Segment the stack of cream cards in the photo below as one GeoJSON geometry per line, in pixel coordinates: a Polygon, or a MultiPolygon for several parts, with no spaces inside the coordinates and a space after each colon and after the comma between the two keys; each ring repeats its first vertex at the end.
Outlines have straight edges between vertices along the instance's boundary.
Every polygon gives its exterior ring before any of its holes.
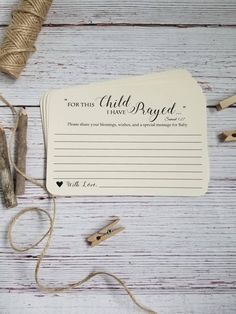
{"type": "Polygon", "coordinates": [[[48,191],[55,195],[144,195],[195,196],[202,195],[207,191],[209,175],[207,140],[206,105],[206,99],[199,85],[186,70],[175,70],[165,72],[104,82],[49,91],[41,98],[41,110],[47,157],[47,176],[46,183],[48,191]]]}

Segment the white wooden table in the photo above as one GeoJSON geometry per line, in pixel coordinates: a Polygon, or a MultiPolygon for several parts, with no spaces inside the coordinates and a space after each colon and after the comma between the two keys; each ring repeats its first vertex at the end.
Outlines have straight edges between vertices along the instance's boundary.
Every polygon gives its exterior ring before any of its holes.
{"type": "MultiPolygon", "coordinates": [[[[226,144],[219,142],[218,135],[222,130],[236,128],[236,107],[218,113],[214,107],[218,101],[236,92],[236,0],[167,1],[157,0],[99,0],[55,0],[45,25],[37,43],[38,51],[33,55],[20,79],[14,81],[0,74],[0,92],[17,106],[26,106],[30,117],[29,128],[27,173],[40,180],[45,180],[45,157],[38,103],[42,93],[51,88],[58,88],[71,84],[83,84],[96,81],[181,67],[188,69],[199,82],[207,95],[210,164],[211,178],[207,195],[199,198],[135,197],[78,197],[58,199],[58,212],[54,237],[41,272],[44,282],[53,285],[76,281],[92,270],[105,270],[120,276],[128,285],[143,303],[157,310],[159,314],[213,314],[217,313],[236,314],[236,143],[226,144]],[[93,249],[86,246],[85,237],[104,225],[117,215],[127,230],[118,236],[93,249]]],[[[104,313],[140,313],[116,283],[105,278],[97,278],[80,288],[64,294],[46,295],[37,290],[34,280],[34,266],[41,247],[29,253],[17,254],[11,250],[6,238],[7,226],[11,217],[25,206],[38,205],[48,208],[50,203],[45,193],[28,183],[26,195],[19,197],[19,208],[7,210],[0,206],[0,314],[69,313],[95,314],[104,313]]],[[[48,226],[44,220],[32,215],[24,219],[18,228],[18,244],[32,241],[48,226]]],[[[0,0],[0,40],[10,19],[10,11],[18,0],[0,0]]],[[[9,110],[0,106],[0,122],[10,127],[12,122],[9,110]]]]}

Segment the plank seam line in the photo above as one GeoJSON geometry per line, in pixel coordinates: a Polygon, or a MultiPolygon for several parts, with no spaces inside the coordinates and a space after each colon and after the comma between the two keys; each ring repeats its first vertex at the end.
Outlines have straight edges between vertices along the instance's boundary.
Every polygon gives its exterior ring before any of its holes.
{"type": "MultiPolygon", "coordinates": [[[[206,27],[213,28],[224,28],[222,27],[229,28],[235,28],[236,24],[223,24],[219,23],[211,24],[207,23],[199,24],[182,23],[184,24],[174,23],[122,23],[70,23],[58,23],[56,24],[50,23],[46,24],[42,26],[46,28],[69,27],[133,27],[131,26],[138,27],[166,27],[187,28],[192,28],[197,27],[202,28],[206,27]]],[[[6,27],[9,25],[7,24],[0,24],[0,27],[6,27]]]]}

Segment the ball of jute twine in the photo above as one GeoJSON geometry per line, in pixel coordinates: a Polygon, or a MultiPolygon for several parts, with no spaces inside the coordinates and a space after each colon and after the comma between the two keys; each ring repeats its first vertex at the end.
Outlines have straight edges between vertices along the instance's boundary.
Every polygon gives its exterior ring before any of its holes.
{"type": "Polygon", "coordinates": [[[147,313],[152,314],[157,314],[157,312],[141,304],[136,298],[132,292],[127,286],[120,278],[113,274],[105,271],[98,271],[92,272],[87,275],[79,281],[62,286],[54,287],[48,286],[42,283],[39,277],[39,272],[41,264],[50,245],[51,240],[54,228],[55,221],[56,217],[56,197],[47,191],[46,187],[42,184],[33,178],[29,177],[26,173],[22,172],[16,165],[13,158],[11,153],[12,151],[14,140],[18,125],[19,117],[19,113],[12,104],[10,104],[0,93],[0,101],[10,108],[15,121],[14,125],[10,139],[9,152],[9,157],[11,164],[16,171],[20,174],[27,180],[33,184],[43,189],[48,195],[52,202],[52,214],[48,211],[39,207],[33,207],[25,208],[21,210],[14,216],[9,225],[8,232],[8,237],[10,245],[16,252],[26,252],[32,249],[37,247],[45,238],[46,240],[42,250],[38,258],[36,265],[34,274],[36,283],[38,287],[42,292],[49,293],[55,293],[67,291],[72,289],[77,288],[89,281],[94,277],[99,276],[104,276],[109,277],[116,281],[126,292],[134,304],[140,309],[147,313]],[[34,212],[44,214],[47,218],[49,222],[49,226],[47,231],[45,233],[41,238],[31,245],[27,247],[20,247],[16,245],[13,239],[13,232],[15,225],[21,217],[30,212],[34,212]]]}
{"type": "Polygon", "coordinates": [[[12,19],[10,24],[7,29],[3,42],[0,49],[0,71],[5,73],[9,75],[14,78],[18,78],[25,67],[28,60],[30,56],[36,49],[34,45],[38,36],[53,0],[21,0],[21,1],[17,8],[12,13],[12,19]]]}

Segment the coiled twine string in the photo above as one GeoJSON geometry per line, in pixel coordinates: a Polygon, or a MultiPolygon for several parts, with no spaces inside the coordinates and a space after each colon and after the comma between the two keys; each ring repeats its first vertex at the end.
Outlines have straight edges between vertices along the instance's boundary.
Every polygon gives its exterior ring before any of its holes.
{"type": "Polygon", "coordinates": [[[0,49],[0,71],[5,73],[9,75],[14,78],[18,78],[20,74],[26,65],[28,59],[32,52],[34,52],[36,49],[34,45],[40,31],[41,31],[42,25],[46,17],[53,0],[21,0],[21,2],[16,10],[13,11],[12,15],[12,19],[10,24],[7,29],[6,34],[0,49]]]}
{"type": "Polygon", "coordinates": [[[45,238],[46,240],[43,248],[38,258],[35,269],[35,280],[38,286],[41,291],[49,293],[62,292],[67,291],[73,288],[79,287],[83,284],[87,282],[91,279],[96,276],[103,275],[113,278],[127,293],[131,299],[134,304],[142,310],[147,313],[152,314],[157,314],[155,311],[148,308],[140,303],[135,297],[131,291],[121,279],[115,275],[108,272],[102,271],[93,272],[84,277],[83,279],[74,283],[68,284],[62,287],[49,287],[41,283],[39,277],[39,272],[41,264],[49,247],[54,227],[56,215],[56,197],[48,192],[45,186],[33,178],[30,177],[21,171],[16,165],[14,161],[11,153],[18,124],[19,116],[17,111],[4,97],[0,95],[0,99],[6,106],[10,108],[12,113],[15,120],[14,127],[13,126],[9,144],[9,158],[12,165],[14,169],[26,179],[30,182],[43,189],[48,195],[52,202],[52,215],[46,210],[39,207],[31,207],[22,209],[21,211],[14,216],[9,225],[8,232],[8,238],[11,246],[15,251],[20,252],[26,252],[32,249],[37,247],[45,238]],[[18,247],[14,242],[13,237],[13,233],[14,227],[20,218],[30,212],[35,212],[40,213],[45,215],[49,221],[49,228],[41,238],[31,245],[27,247],[18,247]]]}

